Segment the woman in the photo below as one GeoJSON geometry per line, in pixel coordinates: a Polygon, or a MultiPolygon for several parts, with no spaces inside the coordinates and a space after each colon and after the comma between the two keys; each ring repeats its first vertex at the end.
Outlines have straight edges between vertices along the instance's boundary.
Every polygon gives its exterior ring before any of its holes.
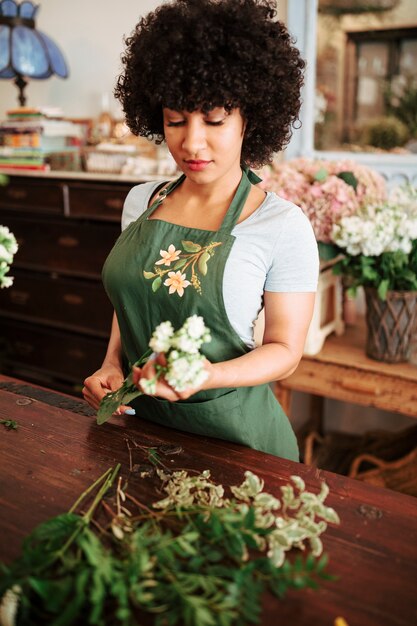
{"type": "MultiPolygon", "coordinates": [[[[256,186],[257,179],[247,166],[260,167],[287,143],[299,111],[303,63],[284,26],[274,19],[276,13],[270,0],[174,0],[142,19],[127,42],[123,71],[115,91],[123,106],[131,132],[165,141],[183,176],[167,186],[149,183],[134,187],[127,196],[122,217],[122,232],[103,268],[103,281],[116,311],[109,346],[102,367],[85,381],[84,397],[96,410],[104,394],[119,387],[128,368],[145,352],[152,332],[161,321],[170,320],[177,329],[192,313],[202,315],[213,339],[204,349],[208,378],[202,386],[178,393],[161,379],[153,396],[145,395],[118,410],[189,432],[235,441],[288,459],[298,460],[297,441],[288,421],[267,383],[290,376],[300,360],[313,309],[318,272],[317,245],[309,222],[298,207],[256,186]],[[265,329],[262,346],[254,348],[253,324],[263,306],[265,311],[265,329]]],[[[141,369],[136,368],[134,380],[140,388],[142,378],[152,378],[156,359],[163,362],[164,355],[157,355],[141,369]]]]}

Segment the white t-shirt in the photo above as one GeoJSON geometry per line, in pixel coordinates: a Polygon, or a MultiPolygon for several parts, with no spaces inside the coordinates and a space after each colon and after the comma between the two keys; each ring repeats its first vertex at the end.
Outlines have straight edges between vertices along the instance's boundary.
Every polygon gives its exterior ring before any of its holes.
{"type": "MultiPolygon", "coordinates": [[[[299,207],[268,191],[264,201],[249,217],[234,227],[231,234],[236,238],[226,263],[223,280],[223,296],[226,310],[230,323],[240,337],[250,348],[254,347],[254,324],[262,308],[264,291],[277,292],[315,292],[317,288],[319,266],[318,249],[311,223],[299,207]]],[[[138,185],[132,188],[126,198],[122,216],[122,231],[146,210],[160,182],[152,182],[138,185]]]]}

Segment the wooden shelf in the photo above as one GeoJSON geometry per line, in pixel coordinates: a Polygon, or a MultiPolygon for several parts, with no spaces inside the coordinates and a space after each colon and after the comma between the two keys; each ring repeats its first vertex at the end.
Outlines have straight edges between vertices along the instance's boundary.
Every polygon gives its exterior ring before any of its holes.
{"type": "Polygon", "coordinates": [[[417,367],[410,363],[388,364],[368,358],[365,353],[366,330],[364,320],[359,320],[355,326],[347,327],[346,332],[340,336],[332,335],[328,337],[321,351],[315,356],[305,355],[296,371],[287,379],[276,383],[275,392],[285,411],[290,414],[291,391],[306,392],[318,398],[330,398],[342,401],[399,413],[417,418],[417,367]]]}

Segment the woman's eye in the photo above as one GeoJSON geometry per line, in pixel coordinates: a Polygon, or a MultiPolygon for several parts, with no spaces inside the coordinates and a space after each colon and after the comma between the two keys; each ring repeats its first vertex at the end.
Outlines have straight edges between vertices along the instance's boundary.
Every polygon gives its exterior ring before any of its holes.
{"type": "Polygon", "coordinates": [[[168,121],[167,124],[168,127],[178,127],[184,124],[185,123],[182,119],[181,121],[168,121]]]}
{"type": "Polygon", "coordinates": [[[209,121],[209,119],[206,123],[209,125],[214,126],[219,126],[223,124],[225,120],[213,121],[209,121]]]}

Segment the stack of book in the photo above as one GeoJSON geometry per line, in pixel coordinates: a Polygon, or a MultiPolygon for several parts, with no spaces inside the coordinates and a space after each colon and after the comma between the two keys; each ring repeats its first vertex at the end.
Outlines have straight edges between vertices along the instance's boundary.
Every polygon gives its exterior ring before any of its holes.
{"type": "Polygon", "coordinates": [[[7,119],[0,124],[0,169],[38,170],[63,169],[79,169],[80,163],[80,149],[82,141],[82,134],[79,125],[67,120],[48,118],[40,109],[18,108],[7,112],[7,119]]]}

